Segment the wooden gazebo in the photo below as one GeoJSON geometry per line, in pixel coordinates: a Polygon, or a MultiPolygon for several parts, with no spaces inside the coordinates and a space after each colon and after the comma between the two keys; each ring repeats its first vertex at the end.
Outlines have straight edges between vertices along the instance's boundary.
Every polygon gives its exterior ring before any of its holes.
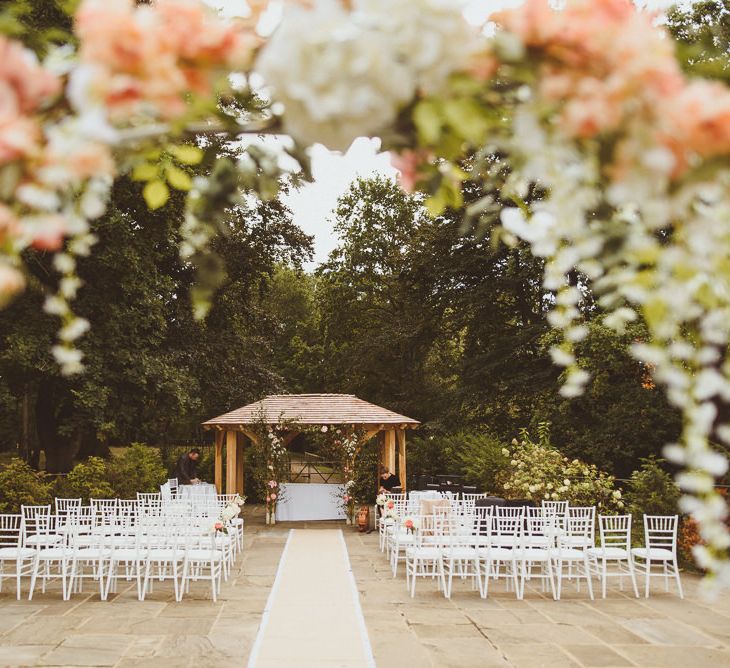
{"type": "MultiPolygon", "coordinates": [[[[226,493],[244,493],[244,449],[246,440],[256,441],[257,437],[251,426],[262,423],[273,426],[284,423],[304,425],[350,425],[366,429],[363,443],[376,436],[380,435],[379,474],[382,467],[388,467],[390,471],[396,472],[396,450],[398,454],[398,475],[405,489],[406,482],[406,429],[417,427],[420,423],[415,420],[362,400],[352,394],[300,394],[296,395],[270,395],[259,401],[247,405],[204,422],[202,428],[215,431],[215,483],[219,492],[223,492],[223,445],[226,444],[226,493]]],[[[292,429],[283,440],[287,445],[300,433],[292,429]]]]}

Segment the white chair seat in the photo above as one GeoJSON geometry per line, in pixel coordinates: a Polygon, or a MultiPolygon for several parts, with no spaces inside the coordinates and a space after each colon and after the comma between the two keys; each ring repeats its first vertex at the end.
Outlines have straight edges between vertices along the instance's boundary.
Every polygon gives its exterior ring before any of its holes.
{"type": "Polygon", "coordinates": [[[551,559],[566,561],[582,561],[585,557],[584,551],[579,549],[562,547],[561,549],[552,549],[549,551],[551,559]]]}
{"type": "Polygon", "coordinates": [[[465,546],[453,547],[446,548],[443,552],[444,558],[453,559],[473,559],[477,557],[478,553],[476,548],[465,546]]]}
{"type": "Polygon", "coordinates": [[[626,549],[614,547],[607,547],[605,548],[595,547],[587,549],[589,556],[601,559],[605,558],[608,559],[626,559],[630,556],[626,549]]]}
{"type": "Polygon", "coordinates": [[[433,560],[441,558],[441,549],[436,547],[411,547],[406,550],[406,556],[410,559],[422,559],[433,560]]]}
{"type": "Polygon", "coordinates": [[[78,550],[75,557],[79,560],[90,560],[94,559],[107,558],[110,553],[110,549],[103,549],[87,547],[83,547],[78,550]]]}
{"type": "Polygon", "coordinates": [[[6,547],[4,548],[0,548],[0,560],[19,559],[31,558],[36,554],[36,550],[29,548],[22,548],[6,547]]]}
{"type": "Polygon", "coordinates": [[[62,540],[62,536],[55,534],[35,534],[27,537],[25,541],[28,546],[42,546],[53,545],[62,540]]]}
{"type": "Polygon", "coordinates": [[[110,558],[116,561],[143,561],[145,558],[145,552],[136,550],[124,548],[120,549],[115,549],[110,554],[110,558]]]}
{"type": "Polygon", "coordinates": [[[531,547],[524,548],[518,548],[516,551],[515,558],[519,561],[530,561],[534,562],[547,561],[550,557],[550,552],[546,549],[531,547]]]}
{"type": "Polygon", "coordinates": [[[502,536],[492,536],[492,543],[494,546],[505,547],[513,547],[518,545],[520,539],[517,536],[506,535],[502,536]]]}
{"type": "Polygon", "coordinates": [[[187,557],[189,561],[211,561],[209,560],[217,561],[222,558],[222,552],[218,550],[192,549],[187,551],[187,557]]]}
{"type": "Polygon", "coordinates": [[[568,547],[572,547],[589,548],[594,546],[587,539],[581,536],[561,536],[557,539],[560,545],[568,547]]]}
{"type": "Polygon", "coordinates": [[[496,546],[490,546],[492,547],[480,548],[478,550],[478,554],[481,559],[490,559],[496,561],[510,561],[514,559],[517,551],[508,548],[496,546]]]}
{"type": "Polygon", "coordinates": [[[40,560],[46,560],[53,561],[63,559],[70,558],[72,554],[70,550],[66,548],[52,547],[36,551],[36,557],[40,560]]]}
{"type": "Polygon", "coordinates": [[[671,550],[662,548],[633,548],[631,552],[633,556],[643,559],[658,560],[674,560],[674,555],[671,550]]]}

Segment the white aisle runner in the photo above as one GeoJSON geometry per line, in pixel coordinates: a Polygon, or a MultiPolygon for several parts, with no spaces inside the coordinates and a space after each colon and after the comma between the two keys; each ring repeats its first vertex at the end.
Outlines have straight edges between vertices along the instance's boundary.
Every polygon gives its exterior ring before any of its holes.
{"type": "Polygon", "coordinates": [[[336,666],[371,668],[375,666],[343,535],[340,530],[297,530],[291,530],[280,561],[275,581],[270,594],[248,664],[249,668],[336,666]]]}

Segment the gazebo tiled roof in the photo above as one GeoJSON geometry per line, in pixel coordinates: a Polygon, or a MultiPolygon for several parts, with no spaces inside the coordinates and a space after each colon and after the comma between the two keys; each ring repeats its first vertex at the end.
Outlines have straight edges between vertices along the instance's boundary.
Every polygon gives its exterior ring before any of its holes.
{"type": "Polygon", "coordinates": [[[270,395],[265,398],[214,418],[203,423],[204,428],[254,424],[263,420],[268,424],[276,424],[282,422],[317,425],[344,424],[375,425],[397,425],[401,428],[417,427],[418,421],[365,401],[352,394],[284,394],[282,395],[270,395]]]}

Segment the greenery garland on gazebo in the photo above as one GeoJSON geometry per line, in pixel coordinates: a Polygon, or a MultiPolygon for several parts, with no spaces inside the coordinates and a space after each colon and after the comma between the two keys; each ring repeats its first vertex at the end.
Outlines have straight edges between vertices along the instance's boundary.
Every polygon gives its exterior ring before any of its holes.
{"type": "Polygon", "coordinates": [[[253,429],[258,438],[252,439],[248,461],[251,468],[251,476],[256,487],[256,494],[265,501],[267,523],[274,523],[277,504],[284,499],[281,484],[287,481],[290,475],[290,465],[287,446],[290,434],[307,435],[324,459],[335,463],[343,479],[342,485],[343,493],[340,497],[342,506],[349,520],[353,520],[356,502],[364,502],[366,493],[362,488],[356,489],[357,481],[360,477],[358,453],[366,441],[367,433],[365,429],[356,425],[306,425],[284,421],[275,425],[267,424],[263,418],[253,429]]]}

